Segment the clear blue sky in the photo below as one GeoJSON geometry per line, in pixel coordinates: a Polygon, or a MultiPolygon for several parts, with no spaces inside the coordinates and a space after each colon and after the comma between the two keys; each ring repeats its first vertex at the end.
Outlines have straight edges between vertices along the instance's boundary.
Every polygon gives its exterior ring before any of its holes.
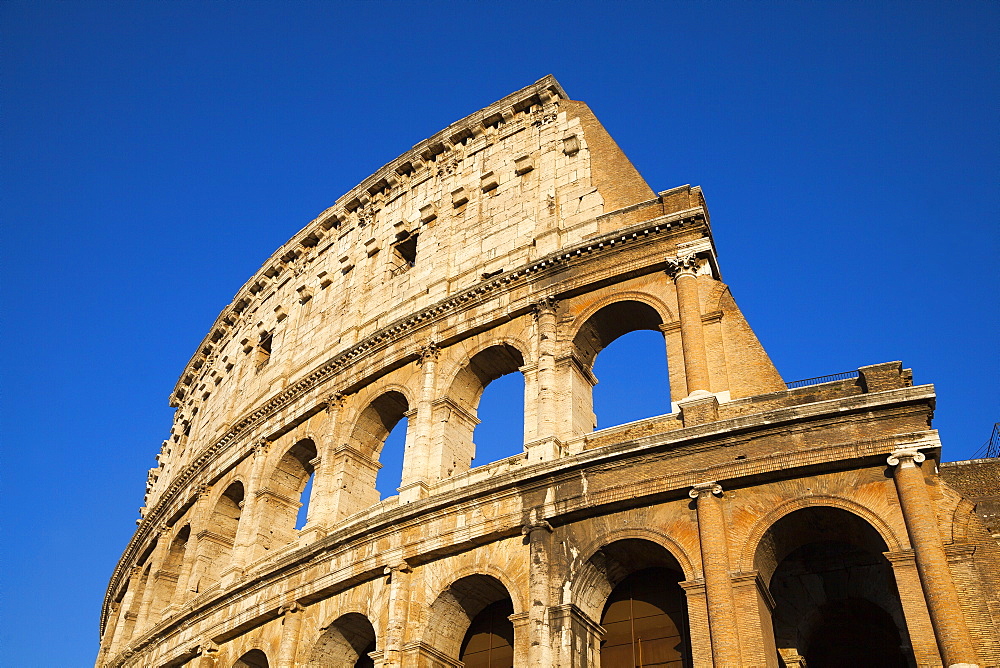
{"type": "MultiPolygon", "coordinates": [[[[898,358],[914,369],[916,382],[937,384],[937,422],[950,460],[968,457],[986,440],[998,411],[998,142],[1000,5],[994,2],[557,3],[53,2],[1,3],[4,364],[2,434],[2,660],[5,666],[90,666],[96,654],[99,609],[108,577],[135,527],[147,473],[172,420],[165,397],[216,315],[271,252],[348,189],[418,140],[550,72],[575,99],[586,100],[656,191],[687,183],[702,185],[708,198],[723,275],[785,379],[806,378],[898,358]]],[[[624,360],[649,343],[635,338],[607,351],[598,362],[602,397],[644,386],[623,381],[606,356],[624,360]]],[[[602,425],[633,418],[610,399],[599,397],[602,425]]],[[[643,397],[663,398],[655,384],[643,397]]]]}

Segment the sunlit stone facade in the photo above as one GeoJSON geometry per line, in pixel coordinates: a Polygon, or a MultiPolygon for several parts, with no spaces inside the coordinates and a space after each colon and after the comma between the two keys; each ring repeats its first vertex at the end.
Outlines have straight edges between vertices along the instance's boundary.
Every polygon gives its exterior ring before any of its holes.
{"type": "MultiPolygon", "coordinates": [[[[893,665],[997,665],[1000,661],[1000,550],[969,499],[937,474],[941,444],[930,424],[936,396],[897,361],[786,386],[722,282],[705,201],[697,186],[653,192],[588,109],[547,77],[442,130],[374,173],[277,250],[219,316],[171,392],[175,423],[151,473],[139,527],[114,572],[102,612],[99,666],[282,666],[768,666],[893,665]],[[593,360],[611,342],[636,329],[662,332],[673,413],[595,432],[593,360]],[[525,377],[523,454],[471,469],[478,402],[487,384],[510,372],[525,377]],[[390,430],[405,417],[408,424],[400,493],[382,499],[374,486],[382,447],[390,430]],[[295,528],[301,504],[309,504],[306,525],[295,528]]],[[[781,281],[780,265],[761,266],[781,281]]]]}

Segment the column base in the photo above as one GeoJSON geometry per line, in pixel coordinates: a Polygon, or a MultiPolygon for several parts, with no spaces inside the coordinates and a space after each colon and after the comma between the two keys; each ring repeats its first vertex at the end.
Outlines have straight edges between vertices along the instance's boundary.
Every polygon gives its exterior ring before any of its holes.
{"type": "Polygon", "coordinates": [[[526,458],[529,463],[536,463],[546,461],[551,461],[560,458],[564,450],[563,442],[552,436],[525,443],[524,447],[526,458]]]}
{"type": "Polygon", "coordinates": [[[692,393],[689,397],[677,402],[678,407],[684,427],[718,421],[718,410],[719,402],[716,396],[706,391],[699,390],[692,393]]]}
{"type": "Polygon", "coordinates": [[[402,486],[398,489],[400,503],[404,504],[413,502],[428,496],[429,492],[429,487],[423,480],[418,480],[402,486]]]}

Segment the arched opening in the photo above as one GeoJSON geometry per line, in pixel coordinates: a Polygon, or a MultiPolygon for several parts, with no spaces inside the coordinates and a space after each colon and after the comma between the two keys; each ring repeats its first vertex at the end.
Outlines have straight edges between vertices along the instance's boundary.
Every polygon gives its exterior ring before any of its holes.
{"type": "Polygon", "coordinates": [[[306,487],[314,472],[314,461],[318,455],[316,447],[312,439],[302,439],[294,444],[282,455],[264,488],[259,495],[261,527],[266,527],[271,538],[271,546],[283,546],[296,538],[296,522],[299,511],[303,506],[301,500],[306,487]]]}
{"type": "Polygon", "coordinates": [[[467,668],[511,668],[513,664],[514,629],[509,617],[514,611],[509,592],[498,579],[485,575],[472,575],[460,579],[453,583],[435,600],[429,611],[429,616],[427,644],[449,657],[463,662],[467,668]]]}
{"type": "Polygon", "coordinates": [[[379,468],[376,477],[375,486],[382,499],[397,495],[398,491],[402,484],[403,466],[407,434],[410,420],[404,416],[392,428],[385,440],[378,457],[379,468]]]}
{"type": "Polygon", "coordinates": [[[672,413],[669,389],[669,376],[663,336],[660,332],[644,331],[635,331],[624,335],[613,342],[597,356],[593,369],[594,375],[600,380],[593,390],[594,406],[598,429],[604,428],[656,416],[672,413]]]}
{"type": "Polygon", "coordinates": [[[601,641],[601,665],[606,668],[668,667],[681,668],[692,666],[686,596],[679,584],[684,578],[680,565],[666,549],[652,542],[638,539],[626,539],[605,546],[589,560],[605,577],[604,585],[609,589],[600,622],[607,632],[601,641]]]}
{"type": "Polygon", "coordinates": [[[233,664],[233,668],[269,668],[269,663],[266,654],[262,651],[258,649],[254,649],[244,654],[233,664]]]}
{"type": "Polygon", "coordinates": [[[762,619],[765,628],[772,627],[777,656],[784,666],[830,667],[843,665],[902,667],[914,663],[908,633],[891,565],[883,554],[888,549],[880,534],[865,520],[845,510],[829,507],[809,507],[792,512],[775,522],[762,537],[755,554],[755,566],[767,584],[775,605],[769,620],[762,619]]]}
{"type": "Polygon", "coordinates": [[[572,368],[573,416],[574,431],[582,433],[594,428],[593,417],[596,413],[597,426],[602,428],[670,412],[670,390],[661,315],[652,307],[639,301],[623,300],[605,306],[589,317],[574,337],[573,346],[583,368],[594,372],[590,377],[582,369],[572,368]],[[599,381],[596,390],[591,383],[599,381]],[[600,365],[595,365],[600,355],[600,365]],[[606,354],[600,354],[610,347],[606,354]]]}
{"type": "Polygon", "coordinates": [[[202,591],[216,582],[230,562],[241,515],[244,498],[244,488],[242,482],[236,481],[229,485],[217,501],[209,520],[207,531],[203,534],[199,534],[199,561],[205,564],[206,571],[202,574],[201,583],[197,584],[196,591],[202,591]]]}
{"type": "Polygon", "coordinates": [[[315,479],[315,470],[310,475],[299,497],[300,506],[297,512],[294,526],[295,530],[302,530],[305,526],[308,520],[309,512],[309,502],[311,498],[313,486],[315,479]]]}
{"type": "Polygon", "coordinates": [[[524,432],[524,388],[523,375],[520,370],[524,365],[524,357],[518,349],[508,344],[497,344],[476,353],[454,379],[448,392],[446,405],[439,406],[438,411],[447,411],[447,419],[435,421],[444,425],[445,433],[441,435],[444,444],[441,478],[468,470],[474,461],[479,466],[523,452],[524,432]],[[479,409],[486,388],[503,377],[514,374],[520,376],[500,384],[495,395],[489,402],[490,421],[498,423],[476,429],[481,422],[479,409]],[[481,453],[473,437],[484,437],[485,443],[481,453]]]}
{"type": "Polygon", "coordinates": [[[476,467],[524,453],[524,404],[525,384],[523,372],[505,374],[489,384],[483,391],[476,409],[476,415],[479,422],[473,431],[474,454],[471,466],[476,467]]]}
{"type": "Polygon", "coordinates": [[[180,590],[179,581],[181,567],[190,535],[190,525],[184,525],[175,535],[170,544],[162,565],[157,575],[156,588],[151,613],[154,617],[158,618],[166,608],[174,602],[178,602],[182,594],[180,590]]]}
{"type": "Polygon", "coordinates": [[[462,643],[459,658],[464,664],[465,668],[505,668],[513,666],[514,627],[509,617],[514,613],[510,599],[495,602],[487,606],[471,621],[462,643]]]}
{"type": "Polygon", "coordinates": [[[324,630],[312,649],[307,664],[307,668],[325,668],[331,666],[338,666],[358,668],[370,668],[375,665],[369,653],[376,651],[376,636],[373,626],[365,616],[357,613],[350,613],[340,617],[324,630]]]}
{"type": "Polygon", "coordinates": [[[380,395],[363,410],[354,427],[349,443],[350,450],[346,454],[343,482],[344,488],[350,490],[350,499],[346,500],[339,514],[343,517],[368,507],[379,501],[380,495],[386,497],[395,495],[402,479],[402,465],[407,437],[409,404],[402,393],[393,390],[380,395]],[[383,452],[388,461],[382,461],[383,452]],[[390,433],[393,438],[389,441],[390,433]]]}

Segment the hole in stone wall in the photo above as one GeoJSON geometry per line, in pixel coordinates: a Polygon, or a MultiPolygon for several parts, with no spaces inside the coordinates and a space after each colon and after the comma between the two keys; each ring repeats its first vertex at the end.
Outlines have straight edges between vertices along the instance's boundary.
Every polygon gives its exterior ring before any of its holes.
{"type": "Polygon", "coordinates": [[[408,423],[408,418],[402,417],[391,430],[386,438],[378,459],[382,467],[376,475],[376,487],[382,499],[398,495],[398,489],[401,485],[403,469],[403,460],[408,423]]]}
{"type": "Polygon", "coordinates": [[[312,489],[315,478],[315,472],[311,473],[305,486],[300,496],[300,501],[301,505],[298,511],[294,529],[301,530],[306,525],[309,508],[309,501],[311,497],[312,489]]]}
{"type": "Polygon", "coordinates": [[[593,395],[598,429],[671,413],[669,377],[664,339],[660,332],[643,330],[630,332],[616,339],[598,354],[593,371],[599,382],[594,388],[593,395]]]}
{"type": "Polygon", "coordinates": [[[477,409],[477,416],[480,421],[473,433],[473,441],[475,445],[475,456],[472,462],[473,467],[480,466],[522,453],[524,437],[524,375],[518,371],[500,377],[487,385],[480,399],[477,409]]]}

